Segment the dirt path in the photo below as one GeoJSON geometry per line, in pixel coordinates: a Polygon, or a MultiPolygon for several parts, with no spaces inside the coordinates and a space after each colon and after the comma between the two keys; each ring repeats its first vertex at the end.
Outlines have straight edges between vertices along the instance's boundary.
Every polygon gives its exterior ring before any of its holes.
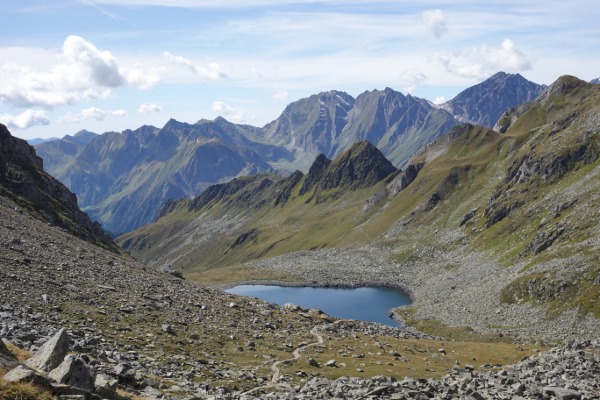
{"type": "Polygon", "coordinates": [[[307,344],[303,344],[294,349],[292,353],[293,358],[276,361],[271,365],[272,377],[270,383],[250,390],[242,394],[247,395],[260,390],[280,386],[286,386],[278,382],[281,376],[279,366],[282,364],[289,364],[297,360],[301,357],[301,352],[306,349],[312,347],[321,345],[325,342],[320,331],[330,326],[336,325],[345,321],[346,320],[338,320],[334,322],[318,325],[311,329],[310,333],[315,337],[316,341],[307,344]]]}

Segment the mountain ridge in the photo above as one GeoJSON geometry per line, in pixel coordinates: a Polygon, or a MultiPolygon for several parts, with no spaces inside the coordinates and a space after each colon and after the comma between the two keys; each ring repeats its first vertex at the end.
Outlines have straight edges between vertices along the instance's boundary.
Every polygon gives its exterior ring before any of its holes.
{"type": "MultiPolygon", "coordinates": [[[[181,197],[193,198],[210,185],[248,174],[259,173],[273,173],[286,175],[296,170],[307,171],[315,157],[322,152],[328,158],[336,157],[361,140],[367,140],[379,148],[396,167],[406,165],[411,157],[422,147],[458,124],[451,114],[423,99],[397,92],[388,87],[383,90],[364,91],[355,99],[346,93],[335,90],[321,93],[290,103],[278,118],[261,128],[245,125],[236,125],[219,116],[213,121],[202,119],[192,125],[171,119],[161,128],[144,126],[137,129],[92,136],[87,144],[76,143],[72,137],[38,145],[38,152],[47,160],[46,166],[49,171],[77,194],[84,210],[115,234],[127,232],[153,220],[164,203],[181,197]],[[133,212],[134,208],[145,212],[133,212]]],[[[491,98],[479,89],[474,104],[487,104],[485,112],[496,111],[491,98]]],[[[493,80],[511,79],[512,75],[497,74],[493,80]]],[[[521,77],[515,85],[530,84],[521,77]]],[[[497,93],[507,86],[498,85],[497,93]]]]}

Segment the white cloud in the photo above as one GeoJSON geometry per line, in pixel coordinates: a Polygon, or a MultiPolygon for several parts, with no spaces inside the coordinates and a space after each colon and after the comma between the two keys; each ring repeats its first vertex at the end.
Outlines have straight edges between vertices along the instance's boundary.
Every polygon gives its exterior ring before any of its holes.
{"type": "Polygon", "coordinates": [[[125,79],[127,83],[142,90],[150,89],[160,82],[163,79],[164,69],[159,67],[154,66],[149,68],[146,68],[137,66],[135,67],[124,67],[120,68],[120,72],[125,79]]]}
{"type": "Polygon", "coordinates": [[[234,110],[234,108],[227,104],[221,101],[213,101],[212,104],[212,110],[222,115],[227,115],[231,114],[234,110]]]}
{"type": "Polygon", "coordinates": [[[115,116],[123,117],[128,116],[128,112],[126,110],[120,109],[115,110],[111,111],[111,114],[115,116]]]}
{"type": "Polygon", "coordinates": [[[86,81],[98,86],[107,87],[117,87],[125,84],[125,79],[119,71],[119,67],[116,60],[109,51],[99,51],[93,44],[78,36],[70,35],[65,41],[63,45],[63,54],[69,62],[66,69],[75,74],[74,78],[82,82],[86,81]]]}
{"type": "Polygon", "coordinates": [[[231,119],[234,123],[241,124],[246,124],[251,122],[256,118],[253,116],[247,117],[244,111],[237,113],[233,115],[231,119]]]}
{"type": "Polygon", "coordinates": [[[49,125],[49,120],[45,114],[43,110],[37,110],[29,109],[17,115],[5,114],[0,114],[0,123],[4,124],[9,128],[24,129],[29,128],[34,126],[45,125],[49,125]]]}
{"type": "Polygon", "coordinates": [[[154,104],[141,104],[138,108],[137,112],[144,114],[148,114],[161,112],[162,111],[162,107],[158,105],[154,104]]]}
{"type": "Polygon", "coordinates": [[[438,105],[442,104],[446,102],[446,100],[444,96],[437,96],[433,102],[434,104],[438,105]]]}
{"type": "Polygon", "coordinates": [[[80,123],[87,120],[103,121],[107,114],[104,110],[94,107],[90,107],[85,109],[84,109],[78,113],[68,113],[62,117],[61,116],[58,120],[59,123],[67,124],[76,123],[80,123]]]}
{"type": "Polygon", "coordinates": [[[276,89],[272,96],[273,98],[274,99],[283,101],[287,101],[289,97],[289,94],[287,90],[281,89],[276,89]]]}
{"type": "Polygon", "coordinates": [[[410,93],[415,91],[419,87],[423,85],[427,81],[427,76],[422,72],[417,70],[413,70],[409,69],[410,70],[405,70],[400,73],[400,80],[403,85],[405,85],[404,90],[410,93]]]}
{"type": "Polygon", "coordinates": [[[449,73],[464,77],[475,78],[482,80],[487,78],[499,71],[510,72],[518,72],[530,70],[532,67],[532,63],[529,57],[515,46],[512,40],[506,38],[499,48],[491,48],[485,45],[474,47],[465,51],[448,54],[438,54],[434,55],[434,59],[441,63],[449,73]]]}
{"type": "Polygon", "coordinates": [[[172,63],[183,66],[192,73],[201,77],[202,78],[215,81],[222,79],[227,78],[227,75],[221,70],[220,66],[216,63],[209,63],[207,67],[196,66],[189,60],[181,56],[175,55],[168,52],[164,52],[163,55],[166,60],[172,63]]]}
{"type": "MultiPolygon", "coordinates": [[[[82,37],[70,35],[65,39],[61,51],[48,58],[52,61],[50,64],[46,61],[41,68],[28,65],[13,63],[3,63],[0,67],[0,102],[19,107],[43,107],[47,108],[100,98],[107,98],[113,95],[112,89],[128,85],[144,89],[150,88],[160,81],[160,70],[156,69],[147,70],[139,67],[122,67],[108,50],[100,50],[82,37]]],[[[29,49],[33,60],[40,50],[29,49]]],[[[19,49],[20,54],[28,49],[19,49]]]]}
{"type": "Polygon", "coordinates": [[[440,39],[448,31],[444,15],[441,9],[435,9],[433,10],[429,10],[422,13],[422,21],[426,29],[434,35],[436,39],[440,39]]]}

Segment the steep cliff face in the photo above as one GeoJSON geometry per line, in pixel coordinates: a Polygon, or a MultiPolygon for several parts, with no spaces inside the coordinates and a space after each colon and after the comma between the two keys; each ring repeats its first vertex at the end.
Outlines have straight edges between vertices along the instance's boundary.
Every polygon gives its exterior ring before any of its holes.
{"type": "Polygon", "coordinates": [[[74,235],[117,252],[117,247],[97,223],[93,223],[86,214],[79,209],[76,196],[63,185],[43,170],[43,161],[36,153],[35,149],[23,140],[13,137],[4,125],[0,125],[0,195],[37,218],[65,229],[74,235]]]}

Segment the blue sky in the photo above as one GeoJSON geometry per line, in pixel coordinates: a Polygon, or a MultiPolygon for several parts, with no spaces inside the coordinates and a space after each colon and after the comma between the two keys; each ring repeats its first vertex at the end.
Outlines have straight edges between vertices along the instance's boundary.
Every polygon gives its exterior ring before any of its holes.
{"type": "Polygon", "coordinates": [[[571,0],[490,1],[318,0],[313,1],[271,0],[25,0],[4,2],[0,14],[0,118],[15,136],[25,138],[62,136],[86,129],[99,133],[136,128],[145,124],[161,127],[171,118],[190,123],[222,116],[233,122],[261,126],[278,117],[288,103],[322,91],[343,90],[355,97],[366,90],[390,88],[440,103],[499,71],[518,73],[537,83],[550,84],[561,75],[570,74],[589,81],[600,76],[600,9],[595,1],[571,0]]]}

